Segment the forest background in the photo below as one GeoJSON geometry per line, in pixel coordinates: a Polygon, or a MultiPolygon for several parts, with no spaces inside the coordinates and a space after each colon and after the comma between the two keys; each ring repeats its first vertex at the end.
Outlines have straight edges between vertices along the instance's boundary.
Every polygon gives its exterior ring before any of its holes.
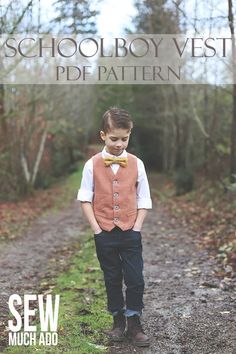
{"type": "MultiPolygon", "coordinates": [[[[202,196],[207,195],[207,204],[211,209],[216,210],[214,202],[216,195],[218,203],[224,199],[224,208],[231,222],[235,213],[236,173],[236,85],[216,85],[212,84],[206,85],[38,85],[0,85],[0,200],[5,211],[9,204],[5,202],[16,202],[40,188],[46,189],[62,176],[74,172],[99,142],[99,132],[102,113],[110,106],[117,106],[129,110],[134,120],[134,126],[129,151],[136,154],[143,159],[148,170],[163,174],[175,184],[175,195],[181,195],[191,191],[201,190],[202,196]]],[[[220,1],[168,0],[140,0],[134,2],[135,13],[123,31],[127,33],[164,34],[193,32],[196,36],[203,32],[211,35],[212,31],[234,38],[235,26],[235,3],[231,0],[220,1]]],[[[71,0],[56,0],[51,3],[51,12],[48,19],[44,3],[40,0],[22,1],[1,1],[0,14],[0,34],[23,33],[97,34],[97,23],[101,6],[104,1],[71,0]]],[[[232,228],[227,245],[231,244],[230,251],[236,250],[235,233],[232,228]]],[[[233,39],[232,49],[235,54],[235,44],[233,39]]],[[[219,203],[218,210],[223,208],[219,203]]]]}

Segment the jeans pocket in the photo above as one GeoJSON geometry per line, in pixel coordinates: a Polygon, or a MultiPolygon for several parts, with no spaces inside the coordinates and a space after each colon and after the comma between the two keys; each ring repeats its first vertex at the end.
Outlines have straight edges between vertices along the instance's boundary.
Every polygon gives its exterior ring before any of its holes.
{"type": "Polygon", "coordinates": [[[132,232],[137,234],[141,234],[141,231],[133,230],[132,228],[132,232]]]}
{"type": "Polygon", "coordinates": [[[141,239],[142,238],[141,233],[141,231],[137,231],[132,229],[131,231],[133,236],[136,238],[141,239]]]}
{"type": "Polygon", "coordinates": [[[103,234],[103,230],[97,234],[94,234],[94,236],[95,238],[101,236],[103,234]]]}

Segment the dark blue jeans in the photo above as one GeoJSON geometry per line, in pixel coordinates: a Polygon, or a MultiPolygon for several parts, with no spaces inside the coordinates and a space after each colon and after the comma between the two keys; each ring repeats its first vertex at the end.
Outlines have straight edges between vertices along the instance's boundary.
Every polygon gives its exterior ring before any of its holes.
{"type": "Polygon", "coordinates": [[[121,310],[125,307],[130,310],[140,311],[144,308],[143,301],[144,284],[143,273],[142,245],[141,232],[131,230],[123,231],[117,227],[110,231],[103,231],[95,236],[94,235],[97,255],[102,270],[103,270],[106,289],[107,294],[108,310],[113,313],[121,310]],[[123,280],[126,286],[126,297],[125,302],[122,290],[123,284],[123,280]]]}

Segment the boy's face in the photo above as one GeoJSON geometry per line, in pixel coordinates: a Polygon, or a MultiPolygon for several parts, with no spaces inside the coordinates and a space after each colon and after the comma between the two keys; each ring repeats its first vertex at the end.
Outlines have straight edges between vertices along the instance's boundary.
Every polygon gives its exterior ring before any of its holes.
{"type": "Polygon", "coordinates": [[[104,142],[106,147],[106,151],[111,154],[114,155],[118,156],[127,148],[131,132],[132,131],[120,128],[112,128],[106,133],[100,130],[100,136],[101,138],[104,142]]]}

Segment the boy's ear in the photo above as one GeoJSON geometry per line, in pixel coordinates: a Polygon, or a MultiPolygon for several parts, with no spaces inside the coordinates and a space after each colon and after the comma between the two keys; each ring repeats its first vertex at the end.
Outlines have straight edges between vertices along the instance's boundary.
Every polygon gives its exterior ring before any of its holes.
{"type": "Polygon", "coordinates": [[[100,136],[103,141],[105,140],[105,137],[106,135],[104,131],[100,131],[100,136]]]}

